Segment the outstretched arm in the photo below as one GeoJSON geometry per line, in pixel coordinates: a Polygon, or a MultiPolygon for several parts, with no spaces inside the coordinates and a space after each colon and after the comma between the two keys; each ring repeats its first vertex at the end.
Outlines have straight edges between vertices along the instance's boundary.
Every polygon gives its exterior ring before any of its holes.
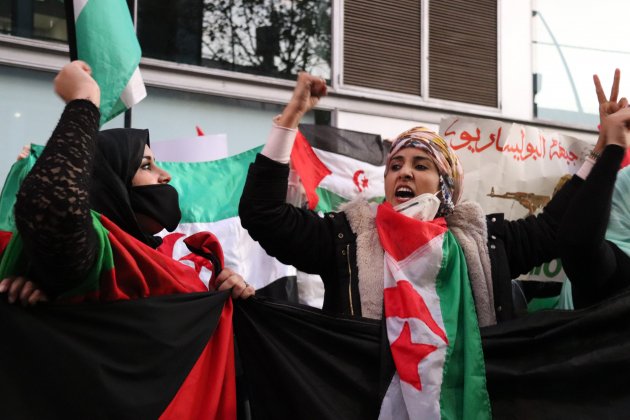
{"type": "Polygon", "coordinates": [[[274,119],[274,126],[264,147],[261,154],[279,163],[288,164],[290,159],[290,155],[295,138],[297,127],[303,116],[317,105],[321,97],[326,95],[327,91],[326,85],[324,80],[301,71],[298,77],[292,97],[290,101],[283,110],[282,114],[274,119]]]}
{"type": "Polygon", "coordinates": [[[598,76],[594,75],[595,92],[599,104],[600,126],[600,134],[597,142],[593,150],[580,169],[551,200],[540,215],[527,217],[519,220],[504,222],[504,231],[506,247],[512,278],[528,272],[533,268],[543,263],[559,257],[558,230],[565,213],[571,205],[574,195],[581,189],[582,185],[592,169],[596,158],[601,155],[607,143],[605,118],[627,106],[628,102],[625,97],[618,100],[620,76],[620,70],[616,69],[609,98],[605,94],[598,76]]]}
{"type": "Polygon", "coordinates": [[[274,120],[275,124],[261,153],[250,167],[248,176],[239,207],[239,215],[243,226],[255,240],[259,242],[266,252],[285,263],[293,265],[306,272],[321,274],[323,270],[330,270],[334,264],[328,263],[334,256],[332,248],[333,241],[329,218],[321,218],[314,212],[298,208],[286,203],[289,168],[288,164],[298,124],[303,115],[314,107],[326,92],[326,86],[323,80],[305,73],[300,73],[292,97],[281,115],[274,120]]]}
{"type": "Polygon", "coordinates": [[[15,207],[16,225],[23,239],[25,249],[31,260],[30,272],[24,274],[34,281],[50,296],[55,296],[79,284],[93,264],[97,250],[97,243],[91,220],[89,190],[95,145],[95,137],[98,132],[100,95],[99,87],[92,78],[90,68],[84,62],[76,61],[65,66],[55,79],[55,91],[67,104],[59,122],[40,157],[19,190],[15,207]]]}

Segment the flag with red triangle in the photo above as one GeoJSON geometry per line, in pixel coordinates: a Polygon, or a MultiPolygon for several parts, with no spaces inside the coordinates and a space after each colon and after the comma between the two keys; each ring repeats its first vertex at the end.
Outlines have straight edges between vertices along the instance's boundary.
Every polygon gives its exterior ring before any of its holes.
{"type": "Polygon", "coordinates": [[[376,222],[380,241],[385,252],[384,308],[388,338],[396,370],[381,404],[380,419],[420,418],[425,419],[458,418],[491,419],[490,402],[486,387],[485,369],[478,323],[464,255],[460,246],[442,218],[427,222],[416,220],[395,211],[391,205],[384,203],[378,207],[376,222]]]}
{"type": "Polygon", "coordinates": [[[291,154],[291,164],[298,173],[302,184],[304,188],[308,206],[312,210],[316,209],[319,199],[316,190],[317,187],[324,178],[332,173],[322,162],[317,156],[302,134],[298,130],[291,154]]]}
{"type": "Polygon", "coordinates": [[[348,130],[323,125],[301,124],[291,156],[291,164],[299,176],[307,197],[309,208],[324,212],[337,211],[340,205],[351,200],[359,194],[369,201],[382,201],[384,194],[384,164],[387,151],[379,135],[348,130]]]}

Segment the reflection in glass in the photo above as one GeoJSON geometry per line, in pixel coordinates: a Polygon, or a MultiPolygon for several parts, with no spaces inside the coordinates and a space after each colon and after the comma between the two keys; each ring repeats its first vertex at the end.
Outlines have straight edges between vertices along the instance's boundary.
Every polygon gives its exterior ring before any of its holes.
{"type": "Polygon", "coordinates": [[[202,56],[203,65],[223,69],[293,79],[299,70],[305,70],[330,80],[331,34],[331,7],[330,0],[284,0],[280,1],[264,0],[204,0],[202,56]]]}
{"type": "MultiPolygon", "coordinates": [[[[331,0],[127,0],[130,7],[137,7],[137,31],[144,56],[164,60],[274,77],[292,79],[302,69],[330,80],[331,44],[331,0]]],[[[23,37],[55,41],[67,42],[64,0],[0,0],[0,32],[23,37]]]]}
{"type": "Polygon", "coordinates": [[[67,39],[64,0],[0,0],[0,33],[6,33],[23,37],[53,41],[58,41],[65,42],[67,39]]]}

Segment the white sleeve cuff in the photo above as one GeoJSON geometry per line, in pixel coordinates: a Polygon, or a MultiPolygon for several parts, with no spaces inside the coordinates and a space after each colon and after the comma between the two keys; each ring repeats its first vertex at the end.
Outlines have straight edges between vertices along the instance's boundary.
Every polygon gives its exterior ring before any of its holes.
{"type": "Polygon", "coordinates": [[[595,163],[594,159],[590,157],[586,157],[584,162],[580,168],[576,173],[577,176],[584,180],[587,178],[595,163]]]}
{"type": "Polygon", "coordinates": [[[271,159],[280,163],[288,164],[290,160],[290,156],[297,132],[297,129],[292,129],[279,126],[276,123],[276,118],[274,118],[274,124],[269,133],[267,141],[262,150],[261,154],[271,159]]]}

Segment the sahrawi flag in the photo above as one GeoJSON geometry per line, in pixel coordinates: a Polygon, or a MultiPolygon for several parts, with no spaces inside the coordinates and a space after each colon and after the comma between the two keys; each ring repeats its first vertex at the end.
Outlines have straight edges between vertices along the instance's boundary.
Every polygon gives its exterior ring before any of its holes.
{"type": "MultiPolygon", "coordinates": [[[[292,170],[289,182],[289,195],[298,190],[294,185],[301,183],[305,193],[308,207],[319,212],[337,211],[341,205],[360,195],[371,201],[382,201],[384,194],[384,163],[387,152],[379,135],[340,129],[328,126],[301,124],[291,155],[292,170]]],[[[300,302],[321,308],[323,304],[324,288],[320,277],[297,271],[297,282],[300,302]]],[[[302,200],[289,196],[288,201],[294,204],[300,204],[302,200]]]]}
{"type": "Polygon", "coordinates": [[[340,129],[328,126],[303,124],[299,126],[299,131],[291,157],[292,163],[305,189],[310,208],[323,212],[336,211],[340,205],[351,200],[359,194],[371,201],[382,201],[384,194],[384,163],[387,153],[379,135],[340,129]],[[312,193],[314,188],[316,196],[312,193]]]}
{"type": "Polygon", "coordinates": [[[141,50],[134,29],[127,3],[123,0],[68,0],[73,2],[74,16],[69,18],[74,18],[75,25],[77,58],[87,62],[92,69],[92,75],[100,86],[101,96],[100,110],[101,114],[101,125],[138,103],[146,96],[146,90],[139,69],[141,50]]]}
{"type": "Polygon", "coordinates": [[[384,306],[387,334],[396,370],[382,403],[380,419],[438,419],[442,418],[475,419],[491,419],[489,398],[486,390],[485,369],[478,324],[464,254],[442,217],[430,222],[416,220],[396,212],[389,203],[378,206],[376,221],[380,241],[384,251],[384,306]]]}

